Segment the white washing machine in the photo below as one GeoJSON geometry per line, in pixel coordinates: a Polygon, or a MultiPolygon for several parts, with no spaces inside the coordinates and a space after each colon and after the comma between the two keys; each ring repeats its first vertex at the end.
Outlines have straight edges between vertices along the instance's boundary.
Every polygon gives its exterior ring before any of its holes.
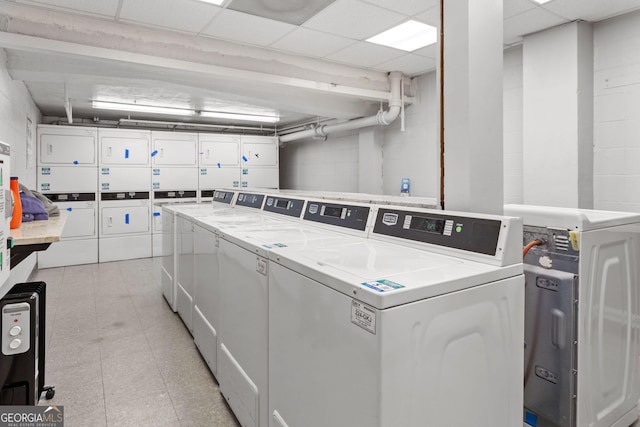
{"type": "Polygon", "coordinates": [[[95,192],[89,193],[53,193],[47,194],[48,198],[57,205],[59,209],[67,211],[67,220],[61,236],[61,241],[53,243],[46,251],[38,252],[38,268],[46,268],[62,266],[94,263],[98,263],[98,205],[95,192]]]}
{"type": "Polygon", "coordinates": [[[525,425],[537,427],[626,427],[638,420],[638,401],[640,394],[640,214],[535,206],[507,205],[504,212],[524,219],[524,243],[535,242],[525,256],[526,300],[524,379],[525,425]]]}
{"type": "Polygon", "coordinates": [[[152,257],[164,256],[163,247],[164,234],[173,233],[173,228],[163,228],[162,206],[169,204],[176,204],[193,205],[198,203],[197,191],[153,191],[152,210],[152,257]]]}
{"type": "MultiPolygon", "coordinates": [[[[213,374],[218,376],[218,364],[219,308],[220,299],[219,284],[219,259],[218,255],[219,239],[218,234],[220,229],[235,229],[241,226],[281,223],[278,219],[262,215],[248,215],[244,215],[204,217],[195,219],[194,232],[194,245],[195,279],[193,294],[193,307],[192,316],[194,341],[213,374]]],[[[262,206],[265,196],[260,194],[252,194],[240,193],[236,202],[235,210],[252,209],[259,211],[262,206]]]]}
{"type": "Polygon", "coordinates": [[[163,250],[161,278],[161,286],[164,297],[173,312],[177,311],[176,303],[177,285],[177,274],[178,252],[177,247],[178,241],[177,237],[176,212],[179,210],[184,212],[188,211],[196,213],[201,212],[206,215],[210,215],[217,211],[228,209],[232,206],[235,200],[236,194],[230,191],[216,191],[212,203],[192,205],[162,205],[162,213],[163,229],[168,231],[162,234],[163,240],[163,250]]]}
{"type": "MultiPolygon", "coordinates": [[[[189,330],[193,332],[193,318],[195,283],[195,269],[194,222],[200,218],[205,226],[214,226],[216,230],[222,228],[230,228],[243,227],[249,224],[262,224],[266,222],[273,222],[274,220],[268,216],[264,216],[259,209],[259,204],[252,206],[244,205],[242,201],[249,196],[241,192],[237,197],[238,201],[233,208],[216,212],[209,216],[205,217],[179,211],[176,222],[177,230],[177,243],[176,248],[178,256],[177,271],[177,287],[176,304],[178,313],[187,326],[189,330]]],[[[299,200],[300,208],[305,201],[299,200]]]]}
{"type": "Polygon", "coordinates": [[[327,243],[306,249],[274,248],[269,253],[269,425],[275,427],[294,426],[317,427],[324,426],[377,427],[450,426],[514,427],[522,422],[522,373],[524,306],[524,282],[519,241],[523,227],[519,219],[485,215],[387,207],[379,207],[370,238],[341,245],[327,243]]]}
{"type": "MultiPolygon", "coordinates": [[[[363,237],[366,235],[371,207],[362,205],[346,205],[323,201],[308,201],[305,217],[313,213],[315,222],[291,221],[276,225],[268,224],[262,227],[249,227],[221,230],[218,251],[220,274],[219,292],[220,328],[219,334],[218,375],[220,389],[234,413],[243,426],[265,426],[269,423],[268,402],[268,310],[269,290],[268,271],[270,267],[268,256],[269,250],[286,247],[296,251],[330,242],[338,246],[355,238],[336,231],[344,230],[363,237]],[[317,227],[321,223],[332,225],[333,231],[317,227]]],[[[281,211],[286,217],[289,200],[280,196],[269,196],[264,208],[283,206],[281,211]]]]}
{"type": "Polygon", "coordinates": [[[130,259],[151,257],[151,227],[150,219],[151,213],[150,192],[104,192],[100,194],[101,199],[99,207],[100,211],[99,246],[99,262],[106,262],[130,259]]]}

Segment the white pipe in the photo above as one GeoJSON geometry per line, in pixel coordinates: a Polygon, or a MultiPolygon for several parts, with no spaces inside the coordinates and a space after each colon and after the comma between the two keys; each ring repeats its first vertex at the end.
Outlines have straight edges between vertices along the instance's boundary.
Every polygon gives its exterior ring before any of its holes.
{"type": "Polygon", "coordinates": [[[391,72],[389,76],[391,89],[389,100],[389,110],[385,111],[380,111],[374,116],[366,117],[332,125],[322,125],[316,126],[311,129],[285,135],[280,137],[280,143],[285,143],[313,137],[324,138],[331,133],[359,129],[371,126],[382,125],[386,126],[395,121],[399,115],[403,104],[401,92],[402,80],[402,72],[391,72]]]}
{"type": "Polygon", "coordinates": [[[72,110],[72,106],[69,98],[66,83],[64,86],[65,97],[64,106],[67,117],[69,124],[73,124],[72,110]]]}

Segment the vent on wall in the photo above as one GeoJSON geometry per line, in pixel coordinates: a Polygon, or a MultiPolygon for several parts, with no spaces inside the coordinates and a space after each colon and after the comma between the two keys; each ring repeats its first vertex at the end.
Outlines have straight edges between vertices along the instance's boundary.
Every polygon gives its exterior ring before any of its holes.
{"type": "Polygon", "coordinates": [[[300,25],[335,1],[333,0],[233,0],[227,8],[249,14],[296,25],[300,25]]]}
{"type": "Polygon", "coordinates": [[[568,251],[570,242],[569,241],[569,237],[564,235],[555,235],[554,237],[556,250],[563,251],[568,251]]]}

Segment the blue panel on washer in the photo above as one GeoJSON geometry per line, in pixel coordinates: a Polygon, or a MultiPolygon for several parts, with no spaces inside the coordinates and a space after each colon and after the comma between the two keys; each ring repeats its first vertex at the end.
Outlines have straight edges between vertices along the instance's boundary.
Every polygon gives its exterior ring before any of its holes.
{"type": "Polygon", "coordinates": [[[534,427],[537,427],[537,416],[534,414],[528,411],[525,411],[525,415],[524,419],[525,423],[526,423],[534,427]]]}

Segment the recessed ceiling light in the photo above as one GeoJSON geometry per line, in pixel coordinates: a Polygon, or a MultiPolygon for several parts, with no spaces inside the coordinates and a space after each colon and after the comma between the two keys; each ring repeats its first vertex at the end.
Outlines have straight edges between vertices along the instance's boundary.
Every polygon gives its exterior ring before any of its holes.
{"type": "Polygon", "coordinates": [[[133,112],[138,112],[173,115],[189,116],[194,115],[194,110],[168,107],[133,104],[122,103],[103,101],[92,101],[92,107],[96,109],[102,109],[122,111],[133,112]]]}
{"type": "Polygon", "coordinates": [[[437,42],[437,28],[414,20],[410,20],[406,22],[365,40],[369,42],[410,52],[437,42]]]}
{"type": "Polygon", "coordinates": [[[208,3],[213,4],[218,6],[222,6],[222,4],[224,4],[226,0],[199,0],[206,3],[208,3]]]}
{"type": "Polygon", "coordinates": [[[531,0],[534,1],[536,3],[540,4],[544,4],[552,0],[531,0]]]}
{"type": "Polygon", "coordinates": [[[275,123],[280,120],[279,116],[275,115],[271,116],[263,115],[241,114],[235,113],[231,113],[208,111],[202,111],[198,114],[202,117],[206,117],[226,119],[248,121],[275,123]]]}

